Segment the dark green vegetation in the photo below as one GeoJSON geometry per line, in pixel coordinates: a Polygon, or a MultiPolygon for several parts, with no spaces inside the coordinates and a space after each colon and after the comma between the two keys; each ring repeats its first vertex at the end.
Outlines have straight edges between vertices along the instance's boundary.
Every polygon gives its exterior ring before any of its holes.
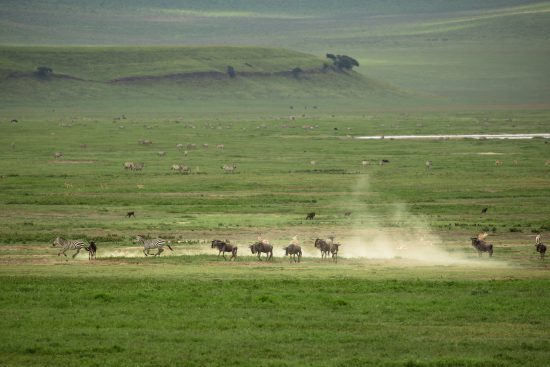
{"type": "Polygon", "coordinates": [[[546,363],[550,346],[547,336],[549,297],[541,297],[549,282],[536,272],[498,269],[469,271],[456,276],[447,268],[421,268],[413,271],[382,268],[378,264],[354,262],[336,267],[309,264],[295,267],[282,264],[271,266],[226,267],[194,256],[169,265],[155,258],[155,266],[66,266],[21,268],[15,276],[0,268],[0,306],[2,310],[0,354],[4,366],[34,366],[53,365],[76,366],[205,366],[540,366],[546,363]]]}
{"type": "MultiPolygon", "coordinates": [[[[550,9],[547,1],[526,0],[484,1],[395,0],[391,1],[357,0],[330,2],[314,0],[289,1],[251,0],[221,1],[168,1],[156,2],[127,0],[111,1],[87,1],[65,0],[43,2],[32,0],[3,0],[0,16],[0,39],[2,44],[17,45],[140,45],[201,46],[205,45],[264,46],[298,50],[324,58],[325,53],[344,54],[357,58],[361,66],[355,70],[371,78],[408,91],[423,105],[502,105],[547,104],[550,96],[548,59],[549,59],[550,9]]],[[[169,89],[163,96],[174,94],[169,89]]],[[[370,105],[380,105],[380,99],[370,105]]],[[[394,101],[385,104],[402,104],[394,101]]]]}

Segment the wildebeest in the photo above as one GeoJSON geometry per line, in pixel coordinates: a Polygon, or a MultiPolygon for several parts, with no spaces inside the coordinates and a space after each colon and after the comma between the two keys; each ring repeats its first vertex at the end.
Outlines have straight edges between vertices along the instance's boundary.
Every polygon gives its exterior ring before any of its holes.
{"type": "Polygon", "coordinates": [[[179,164],[176,164],[172,165],[171,169],[178,172],[182,174],[189,174],[190,172],[190,167],[186,165],[179,164]]]}
{"type": "Polygon", "coordinates": [[[346,211],[348,212],[344,212],[344,216],[351,216],[352,212],[350,211],[346,211]]]}
{"type": "Polygon", "coordinates": [[[536,251],[540,253],[540,255],[541,259],[544,259],[545,253],[547,248],[546,247],[543,243],[539,243],[535,245],[536,251]]]}
{"type": "Polygon", "coordinates": [[[301,246],[294,244],[289,244],[288,246],[284,248],[285,252],[285,256],[291,255],[290,256],[290,261],[291,263],[293,259],[295,263],[296,262],[300,262],[300,261],[302,254],[301,246]],[[296,257],[297,255],[297,259],[296,261],[296,257]]]}
{"type": "Polygon", "coordinates": [[[97,247],[94,241],[91,241],[88,248],[89,258],[90,261],[93,257],[95,259],[96,257],[97,247]]]}
{"type": "Polygon", "coordinates": [[[54,154],[54,158],[59,158],[63,156],[64,154],[61,152],[55,152],[54,154]]]}
{"type": "Polygon", "coordinates": [[[540,253],[541,259],[544,259],[545,254],[546,250],[546,246],[541,242],[541,236],[542,235],[538,234],[535,239],[536,244],[535,245],[536,251],[540,253]]]}
{"type": "Polygon", "coordinates": [[[129,170],[128,169],[132,170],[134,165],[134,163],[132,162],[127,162],[123,163],[123,166],[125,170],[129,170]]]}
{"type": "Polygon", "coordinates": [[[140,140],[138,143],[141,145],[149,145],[153,143],[151,140],[146,139],[144,140],[140,140]]]}
{"type": "Polygon", "coordinates": [[[487,212],[488,208],[489,207],[486,207],[481,210],[481,214],[485,214],[487,212]]]}
{"type": "Polygon", "coordinates": [[[144,167],[144,163],[134,163],[132,167],[132,170],[136,170],[141,171],[143,168],[144,167]]]}
{"type": "Polygon", "coordinates": [[[338,243],[332,243],[330,247],[330,252],[332,255],[332,260],[335,262],[337,262],[339,247],[342,245],[338,243]]]}
{"type": "Polygon", "coordinates": [[[316,214],[315,212],[309,212],[311,213],[307,213],[306,218],[306,220],[313,220],[316,214]]]}
{"type": "Polygon", "coordinates": [[[317,238],[315,241],[314,245],[316,249],[317,248],[320,249],[322,257],[322,259],[324,259],[329,256],[328,255],[331,249],[331,244],[326,241],[322,239],[317,238]]]}
{"type": "Polygon", "coordinates": [[[273,255],[273,246],[270,244],[264,243],[260,241],[261,242],[256,242],[248,247],[251,249],[252,254],[257,254],[258,260],[262,261],[261,260],[261,255],[262,253],[266,253],[266,260],[268,260],[272,259],[273,255]]]}
{"type": "Polygon", "coordinates": [[[133,216],[135,219],[135,213],[134,211],[131,211],[127,212],[126,216],[129,218],[133,216]]]}
{"type": "Polygon", "coordinates": [[[162,157],[166,155],[166,152],[164,151],[160,151],[157,153],[159,157],[162,157]]]}
{"type": "Polygon", "coordinates": [[[381,159],[383,160],[379,160],[379,165],[381,166],[385,164],[390,162],[390,161],[386,159],[381,159]]]}
{"type": "Polygon", "coordinates": [[[218,257],[219,257],[221,253],[225,260],[228,260],[225,256],[225,252],[231,252],[232,255],[229,260],[233,258],[236,260],[238,247],[231,244],[230,244],[228,240],[224,241],[218,240],[214,240],[213,239],[211,248],[217,248],[219,251],[218,257]]]}
{"type": "Polygon", "coordinates": [[[484,252],[488,252],[490,257],[492,256],[493,252],[493,245],[487,243],[483,240],[486,238],[486,234],[481,234],[477,236],[479,237],[471,237],[472,245],[478,252],[478,255],[481,256],[483,251],[484,252]]]}
{"type": "Polygon", "coordinates": [[[496,160],[495,163],[496,166],[501,166],[503,163],[503,161],[501,160],[496,160]]]}

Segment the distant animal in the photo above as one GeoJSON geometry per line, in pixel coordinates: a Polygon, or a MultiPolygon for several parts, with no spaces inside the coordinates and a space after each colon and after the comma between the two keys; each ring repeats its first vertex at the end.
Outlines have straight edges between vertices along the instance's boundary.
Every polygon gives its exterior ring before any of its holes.
{"type": "Polygon", "coordinates": [[[550,160],[546,160],[545,163],[545,165],[550,165],[550,160]]]}
{"type": "Polygon", "coordinates": [[[183,148],[183,144],[179,143],[177,144],[176,145],[177,150],[178,149],[182,149],[183,148]]]}
{"type": "Polygon", "coordinates": [[[89,256],[89,260],[97,258],[96,257],[97,247],[94,241],[91,241],[89,246],[88,249],[89,256]]]}
{"type": "Polygon", "coordinates": [[[144,140],[140,140],[139,143],[141,145],[151,145],[153,142],[150,140],[146,139],[144,140]]]}
{"type": "Polygon", "coordinates": [[[134,240],[134,243],[141,243],[144,248],[143,253],[144,251],[145,256],[148,256],[151,249],[157,248],[158,252],[153,256],[160,256],[163,251],[164,251],[163,247],[166,245],[172,252],[173,250],[169,244],[165,240],[160,238],[148,239],[138,234],[134,240]]]}
{"type": "Polygon", "coordinates": [[[501,160],[496,160],[495,163],[496,166],[501,166],[503,163],[503,161],[501,160]]]}
{"type": "Polygon", "coordinates": [[[488,208],[489,207],[486,207],[481,210],[481,214],[485,214],[487,212],[488,208]]]}
{"type": "Polygon", "coordinates": [[[364,168],[365,168],[371,163],[367,160],[363,160],[361,163],[364,168]]]}
{"type": "Polygon", "coordinates": [[[352,212],[350,211],[348,211],[344,213],[344,216],[351,216],[352,212]]]}
{"type": "Polygon", "coordinates": [[[166,152],[164,151],[160,151],[157,153],[159,157],[164,157],[166,154],[166,152]]]}
{"type": "Polygon", "coordinates": [[[132,162],[124,162],[123,165],[124,169],[126,170],[130,169],[131,170],[133,169],[134,163],[132,162]]]}
{"type": "Polygon", "coordinates": [[[390,162],[390,161],[386,159],[381,159],[383,160],[379,160],[379,165],[381,166],[390,162]]]}
{"type": "Polygon", "coordinates": [[[144,163],[133,163],[132,168],[132,170],[141,171],[143,168],[144,167],[144,163]]]}
{"type": "Polygon", "coordinates": [[[224,144],[220,144],[216,145],[216,148],[220,150],[224,150],[224,146],[225,148],[224,144]]]}
{"type": "Polygon", "coordinates": [[[272,259],[273,255],[273,247],[271,244],[267,244],[260,241],[253,244],[248,247],[251,249],[252,254],[257,254],[258,260],[262,261],[261,260],[261,254],[264,253],[266,254],[266,260],[268,260],[272,259]]]}
{"type": "Polygon", "coordinates": [[[189,150],[196,149],[196,144],[190,144],[192,143],[186,145],[186,149],[189,150]]]}
{"type": "Polygon", "coordinates": [[[327,258],[329,253],[330,253],[331,245],[330,243],[322,239],[317,238],[314,243],[314,247],[319,249],[321,251],[322,259],[323,259],[327,258]]]}
{"type": "Polygon", "coordinates": [[[316,214],[315,212],[310,212],[309,214],[308,212],[305,219],[308,220],[313,220],[316,214]]]}
{"type": "Polygon", "coordinates": [[[478,252],[478,256],[482,256],[482,252],[488,252],[490,258],[493,254],[493,245],[487,243],[483,240],[486,238],[486,234],[481,234],[483,235],[478,235],[478,237],[471,237],[472,245],[478,252]]]}
{"type": "Polygon", "coordinates": [[[337,243],[332,243],[330,247],[330,252],[332,256],[332,260],[335,262],[337,262],[339,247],[342,246],[341,244],[337,243]]]}
{"type": "Polygon", "coordinates": [[[64,154],[61,152],[55,152],[54,154],[54,158],[59,158],[63,156],[64,154]]]}
{"type": "Polygon", "coordinates": [[[62,253],[66,258],[66,251],[71,250],[77,250],[75,254],[73,254],[72,258],[75,258],[78,253],[84,248],[85,250],[89,251],[85,244],[85,242],[81,240],[67,240],[62,237],[58,237],[52,242],[52,247],[62,247],[58,255],[59,257],[62,253]]]}
{"type": "Polygon", "coordinates": [[[172,165],[171,169],[178,172],[182,174],[186,174],[190,173],[190,167],[186,165],[179,164],[176,164],[172,165]]]}
{"type": "Polygon", "coordinates": [[[285,252],[285,256],[291,255],[290,256],[290,262],[294,261],[299,263],[301,259],[302,255],[302,253],[301,246],[294,244],[289,244],[288,246],[284,248],[285,252]]]}
{"type": "Polygon", "coordinates": [[[539,243],[535,245],[536,251],[540,253],[540,255],[541,259],[544,259],[546,250],[547,248],[543,243],[539,243]]]}
{"type": "Polygon", "coordinates": [[[205,143],[202,145],[204,149],[208,149],[209,148],[209,144],[205,143]]]}
{"type": "Polygon", "coordinates": [[[430,170],[432,166],[432,162],[431,160],[427,160],[425,163],[426,169],[430,170]]]}
{"type": "Polygon", "coordinates": [[[233,255],[229,258],[229,260],[234,259],[236,260],[238,247],[231,244],[230,244],[228,240],[224,241],[218,240],[213,240],[212,243],[211,248],[216,248],[219,250],[218,257],[222,255],[225,260],[228,260],[225,256],[225,252],[229,252],[233,255]]]}
{"type": "Polygon", "coordinates": [[[127,212],[126,216],[129,218],[133,216],[135,219],[135,213],[134,211],[131,211],[127,212]]]}
{"type": "Polygon", "coordinates": [[[540,253],[541,259],[544,259],[545,254],[546,250],[546,246],[541,242],[541,236],[542,235],[538,234],[535,239],[536,244],[535,245],[536,251],[540,253]]]}
{"type": "Polygon", "coordinates": [[[317,162],[315,160],[311,160],[310,163],[312,165],[316,165],[317,162]]]}
{"type": "Polygon", "coordinates": [[[225,164],[220,168],[226,173],[233,173],[235,171],[236,167],[236,165],[235,164],[227,165],[229,164],[225,164]]]}
{"type": "Polygon", "coordinates": [[[14,123],[18,123],[18,120],[16,119],[12,119],[11,122],[14,123]]]}

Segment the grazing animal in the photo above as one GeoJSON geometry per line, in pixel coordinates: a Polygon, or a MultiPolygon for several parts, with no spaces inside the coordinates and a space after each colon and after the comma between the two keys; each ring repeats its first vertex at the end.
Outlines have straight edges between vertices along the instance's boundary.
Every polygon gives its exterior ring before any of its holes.
{"type": "Polygon", "coordinates": [[[54,158],[59,158],[63,156],[64,154],[61,152],[55,152],[54,154],[54,158]]]}
{"type": "Polygon", "coordinates": [[[147,140],[140,140],[139,143],[141,145],[151,145],[153,142],[151,140],[145,139],[147,140]]]}
{"type": "Polygon", "coordinates": [[[216,145],[216,148],[220,150],[224,150],[224,146],[225,148],[224,144],[220,144],[216,145]]]}
{"type": "Polygon", "coordinates": [[[501,166],[503,163],[503,161],[501,160],[496,160],[495,162],[495,166],[501,166]]]}
{"type": "Polygon", "coordinates": [[[12,119],[11,122],[14,123],[18,123],[18,120],[16,119],[12,119]]]}
{"type": "Polygon", "coordinates": [[[190,171],[190,167],[189,167],[185,165],[178,164],[174,164],[171,169],[178,172],[182,174],[188,174],[190,171]]]}
{"type": "Polygon", "coordinates": [[[541,259],[544,259],[546,250],[547,248],[543,243],[539,243],[535,245],[536,251],[540,253],[540,255],[541,259]]]}
{"type": "Polygon", "coordinates": [[[307,213],[306,218],[306,220],[313,220],[316,214],[315,212],[309,212],[311,213],[307,213]]]}
{"type": "Polygon", "coordinates": [[[536,251],[540,253],[541,259],[544,259],[545,253],[547,248],[546,247],[541,241],[541,236],[542,235],[538,234],[535,239],[536,244],[535,245],[536,251]]]}
{"type": "Polygon", "coordinates": [[[235,259],[236,261],[238,247],[231,244],[230,244],[228,240],[224,241],[218,240],[214,240],[213,239],[211,248],[217,248],[219,251],[218,257],[219,257],[221,253],[223,257],[226,261],[227,259],[225,256],[225,252],[231,252],[232,256],[228,260],[235,259]]]}
{"type": "Polygon", "coordinates": [[[260,241],[253,244],[248,247],[251,249],[252,254],[257,254],[258,260],[262,261],[261,260],[261,255],[262,253],[266,253],[266,260],[268,260],[272,259],[273,255],[273,246],[270,244],[265,243],[260,241]]]}
{"type": "Polygon", "coordinates": [[[227,165],[229,164],[225,164],[220,168],[226,173],[233,173],[235,170],[237,166],[235,164],[227,165]]]}
{"type": "Polygon", "coordinates": [[[344,216],[351,216],[352,212],[350,211],[348,211],[344,213],[344,216]]]}
{"type": "Polygon", "coordinates": [[[160,151],[157,153],[159,157],[164,157],[166,154],[166,152],[164,151],[160,151]]]}
{"type": "Polygon", "coordinates": [[[390,162],[390,161],[386,159],[381,159],[383,160],[379,160],[379,165],[381,166],[385,164],[390,162]]]}
{"type": "Polygon", "coordinates": [[[182,149],[183,148],[183,144],[179,143],[177,144],[176,145],[177,150],[178,149],[182,149]]]}
{"type": "Polygon", "coordinates": [[[337,262],[339,247],[342,246],[341,244],[337,243],[332,243],[330,247],[330,252],[332,255],[332,260],[335,262],[337,262]]]}
{"type": "Polygon", "coordinates": [[[429,170],[430,170],[432,166],[432,162],[431,160],[427,160],[425,163],[426,169],[429,170]]]}
{"type": "Polygon", "coordinates": [[[89,260],[94,259],[96,258],[97,247],[94,241],[91,241],[89,247],[88,246],[89,260]]]}
{"type": "Polygon", "coordinates": [[[192,143],[186,145],[186,149],[189,150],[196,149],[196,144],[190,144],[192,143]]]}
{"type": "Polygon", "coordinates": [[[52,247],[58,246],[62,248],[58,254],[59,257],[62,253],[66,258],[66,251],[75,249],[77,250],[75,254],[73,254],[72,258],[75,258],[82,248],[83,248],[88,251],[89,251],[84,242],[85,241],[79,240],[66,240],[66,239],[62,237],[58,237],[52,242],[52,247]]]}
{"type": "Polygon", "coordinates": [[[125,170],[129,170],[128,169],[132,170],[134,166],[134,163],[132,162],[127,162],[123,163],[123,166],[125,170]]]}
{"type": "Polygon", "coordinates": [[[486,207],[481,210],[481,214],[485,214],[487,212],[488,208],[489,207],[486,207]]]}
{"type": "Polygon", "coordinates": [[[301,259],[302,253],[301,246],[294,244],[289,244],[288,246],[284,248],[285,252],[285,256],[291,255],[290,256],[290,262],[294,261],[299,263],[301,259]]]}
{"type": "Polygon", "coordinates": [[[204,149],[208,149],[209,148],[209,144],[207,143],[205,143],[202,145],[204,149]]]}
{"type": "Polygon", "coordinates": [[[132,168],[132,170],[141,171],[143,168],[144,167],[144,163],[133,163],[132,168]]]}
{"type": "Polygon", "coordinates": [[[318,238],[315,240],[314,247],[320,249],[322,257],[322,259],[323,259],[327,258],[329,253],[331,249],[331,243],[328,242],[324,240],[318,238]]]}
{"type": "Polygon", "coordinates": [[[135,239],[134,238],[134,243],[139,243],[143,244],[144,248],[143,252],[144,252],[145,256],[148,256],[151,249],[158,248],[158,252],[153,256],[160,256],[160,255],[164,250],[163,248],[165,244],[172,252],[173,250],[170,245],[166,243],[166,240],[159,238],[151,239],[147,239],[140,235],[137,235],[135,239]]]}
{"type": "Polygon", "coordinates": [[[492,257],[493,253],[493,245],[487,243],[483,240],[488,236],[485,234],[481,234],[477,236],[479,237],[471,237],[472,245],[478,252],[478,256],[482,256],[482,252],[488,252],[490,257],[492,257]]]}
{"type": "Polygon", "coordinates": [[[129,218],[133,216],[135,219],[135,211],[130,211],[128,212],[127,212],[126,216],[129,218]]]}
{"type": "Polygon", "coordinates": [[[365,168],[371,163],[367,160],[363,160],[361,163],[363,167],[364,168],[365,168]]]}

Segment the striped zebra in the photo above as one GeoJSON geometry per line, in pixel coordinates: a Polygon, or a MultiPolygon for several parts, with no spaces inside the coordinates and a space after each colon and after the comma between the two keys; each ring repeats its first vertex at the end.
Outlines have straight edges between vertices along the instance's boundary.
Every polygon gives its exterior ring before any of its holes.
{"type": "Polygon", "coordinates": [[[164,251],[163,248],[165,244],[172,252],[173,250],[167,242],[166,244],[166,240],[160,238],[150,239],[146,239],[142,236],[141,235],[137,235],[134,241],[134,243],[142,243],[144,247],[143,253],[144,251],[145,256],[148,256],[151,249],[158,248],[158,252],[153,256],[158,256],[164,251]]]}
{"type": "Polygon", "coordinates": [[[67,256],[65,251],[77,249],[76,253],[71,257],[74,259],[79,252],[83,247],[86,251],[89,251],[89,249],[82,240],[66,240],[66,239],[62,237],[58,237],[52,242],[52,247],[58,246],[62,248],[58,254],[59,257],[62,253],[65,256],[67,256]]]}

